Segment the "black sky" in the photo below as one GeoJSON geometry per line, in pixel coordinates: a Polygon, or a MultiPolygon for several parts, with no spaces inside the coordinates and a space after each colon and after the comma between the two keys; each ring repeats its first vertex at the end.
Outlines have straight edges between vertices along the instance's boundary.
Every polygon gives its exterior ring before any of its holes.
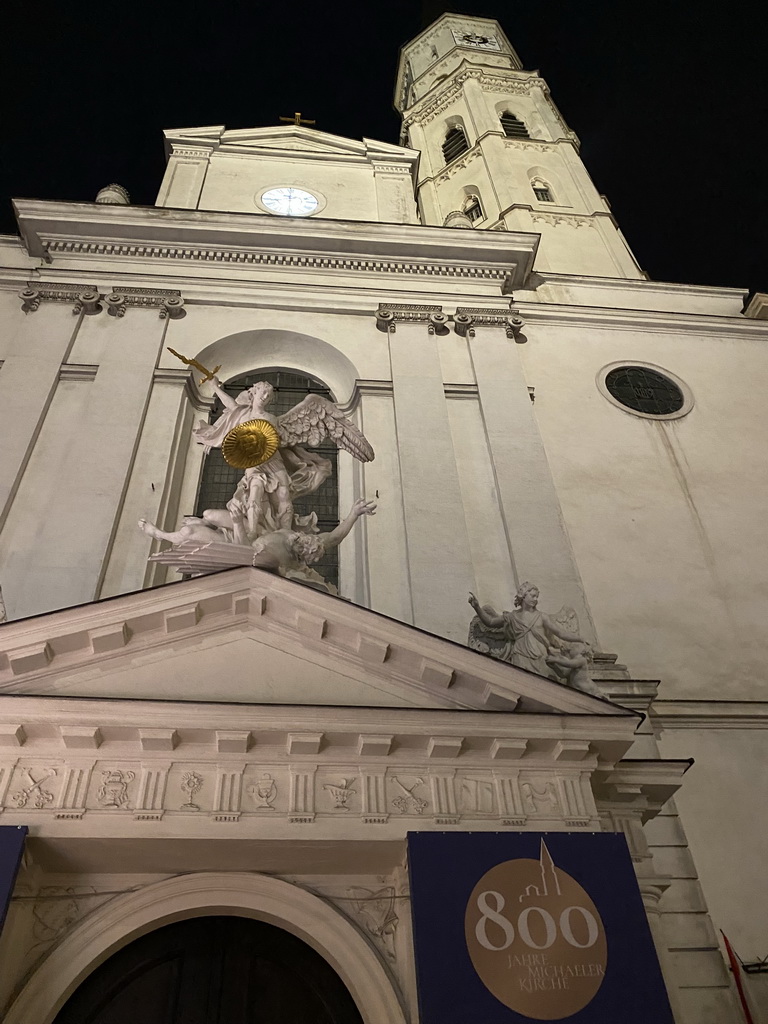
{"type": "Polygon", "coordinates": [[[391,105],[398,48],[445,9],[498,18],[527,68],[541,71],[564,117],[581,138],[583,158],[600,191],[604,192],[639,262],[654,279],[768,290],[768,204],[763,136],[768,119],[764,15],[761,6],[745,0],[642,0],[494,0],[448,4],[433,0],[305,2],[132,0],[125,5],[43,1],[3,7],[2,104],[4,155],[0,169],[0,232],[15,233],[10,196],[91,201],[101,186],[114,180],[128,188],[135,204],[153,205],[164,167],[161,129],[219,124],[240,128],[276,124],[279,115],[301,110],[328,133],[398,142],[399,120],[391,105]]]}

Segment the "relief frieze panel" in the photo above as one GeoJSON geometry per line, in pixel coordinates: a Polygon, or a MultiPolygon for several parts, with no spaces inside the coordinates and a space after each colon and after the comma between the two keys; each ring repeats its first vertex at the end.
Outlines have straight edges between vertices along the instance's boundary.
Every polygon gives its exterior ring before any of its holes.
{"type": "Polygon", "coordinates": [[[356,822],[363,827],[413,821],[427,827],[484,822],[489,825],[515,827],[541,825],[572,828],[592,826],[597,819],[589,769],[510,766],[486,769],[435,764],[296,763],[269,759],[258,763],[250,754],[215,763],[198,759],[187,761],[145,757],[116,761],[76,758],[70,761],[24,758],[0,766],[0,811],[24,820],[79,820],[88,816],[127,816],[143,823],[180,818],[232,823],[261,820],[292,825],[309,825],[318,820],[356,822]]]}

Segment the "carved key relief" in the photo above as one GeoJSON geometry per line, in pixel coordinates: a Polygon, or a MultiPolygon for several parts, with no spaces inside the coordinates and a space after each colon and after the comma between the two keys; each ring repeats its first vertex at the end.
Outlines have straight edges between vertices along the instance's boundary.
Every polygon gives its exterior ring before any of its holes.
{"type": "Polygon", "coordinates": [[[422,815],[429,805],[427,784],[422,776],[412,775],[405,773],[389,775],[392,808],[401,815],[422,815]]]}
{"type": "Polygon", "coordinates": [[[45,810],[53,806],[59,789],[58,778],[62,766],[49,763],[24,763],[17,765],[9,787],[9,805],[20,809],[35,810],[45,810]]]}

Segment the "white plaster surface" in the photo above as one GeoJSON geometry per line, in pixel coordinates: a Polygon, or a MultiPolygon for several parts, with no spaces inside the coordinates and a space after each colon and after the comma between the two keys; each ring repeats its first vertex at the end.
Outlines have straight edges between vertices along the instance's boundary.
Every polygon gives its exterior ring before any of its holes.
{"type": "Polygon", "coordinates": [[[765,957],[766,937],[764,924],[768,911],[768,897],[763,875],[768,851],[768,839],[761,810],[768,800],[768,768],[764,754],[766,739],[766,729],[666,728],[661,738],[661,750],[664,757],[693,757],[695,761],[675,802],[682,817],[715,928],[725,932],[744,962],[753,962],[765,957]]]}
{"type": "MultiPolygon", "coordinates": [[[[344,596],[400,621],[463,643],[470,615],[466,593],[509,609],[520,577],[540,585],[542,608],[577,607],[583,626],[592,621],[601,649],[617,652],[634,679],[661,679],[660,703],[730,701],[742,708],[727,729],[664,726],[662,756],[696,759],[677,798],[683,821],[665,811],[647,827],[657,871],[673,880],[658,904],[676,979],[679,1024],[730,1024],[733,1003],[706,910],[746,957],[765,957],[761,873],[767,852],[758,826],[766,792],[762,735],[743,710],[762,700],[766,657],[765,450],[768,445],[766,322],[743,315],[740,290],[645,281],[538,76],[525,71],[503,35],[496,53],[454,48],[451,24],[496,31],[491,22],[452,15],[414,42],[415,93],[405,104],[411,149],[290,127],[230,132],[220,126],[167,132],[170,158],[156,210],[30,201],[17,203],[25,240],[0,238],[0,496],[7,514],[0,531],[0,580],[10,620],[0,634],[9,637],[17,619],[166,581],[164,567],[147,568],[148,540],[133,527],[140,514],[171,530],[195,505],[203,456],[190,431],[207,414],[210,392],[187,382],[167,344],[230,376],[280,368],[316,376],[366,432],[378,456],[362,469],[340,460],[340,494],[377,500],[380,512],[340,550],[344,596]],[[677,421],[651,422],[609,404],[594,383],[602,367],[619,361],[649,363],[678,375],[695,397],[691,412],[677,421]],[[47,298],[25,315],[17,294],[28,285],[94,284],[104,296],[117,287],[181,290],[187,316],[161,320],[157,308],[128,308],[124,317],[72,315],[73,302],[47,298]],[[474,337],[430,333],[418,306],[477,307],[508,314],[512,290],[524,327],[517,344],[500,325],[477,325],[474,337]],[[283,183],[314,189],[325,201],[317,216],[300,222],[263,213],[254,198],[262,188],[283,183]],[[471,191],[479,193],[487,216],[472,231],[440,228],[471,191]],[[460,119],[473,149],[445,168],[440,146],[447,125],[460,119]],[[416,318],[388,334],[375,326],[379,304],[405,304],[416,318]],[[532,140],[506,140],[498,128],[502,108],[526,119],[532,140]],[[533,175],[551,185],[556,203],[538,203],[529,188],[533,175]],[[50,240],[53,264],[40,260],[50,240]]],[[[78,612],[79,638],[48,650],[35,622],[10,650],[18,670],[0,664],[18,693],[184,698],[203,720],[210,700],[312,702],[321,707],[390,707],[376,727],[385,736],[400,710],[464,706],[453,688],[413,690],[424,667],[407,677],[360,669],[357,647],[334,659],[270,642],[249,624],[189,641],[169,629],[161,648],[120,660],[127,635],[112,622],[102,635],[109,602],[78,612]],[[68,658],[87,644],[113,645],[105,659],[72,672],[68,658]],[[40,681],[25,690],[24,664],[42,663],[40,681]]],[[[89,819],[56,821],[55,839],[96,843],[101,856],[119,834],[141,862],[182,838],[167,821],[114,821],[97,841],[89,819]]],[[[545,725],[549,742],[567,717],[592,715],[573,694],[534,678],[527,700],[570,699],[545,725]]],[[[465,652],[451,647],[430,677],[445,681],[465,652]]],[[[226,855],[219,822],[209,822],[205,840],[226,855]]],[[[379,634],[366,651],[393,668],[379,634]]],[[[658,757],[644,732],[634,756],[658,757]]],[[[187,867],[204,861],[203,847],[187,847],[187,867]]],[[[749,983],[768,1020],[766,989],[749,983]]],[[[91,884],[81,876],[63,876],[54,885],[91,884]]],[[[314,613],[301,622],[310,632],[321,629],[314,613]]],[[[286,616],[273,629],[297,630],[286,616]]],[[[58,727],[52,711],[38,720],[58,727]]]]}

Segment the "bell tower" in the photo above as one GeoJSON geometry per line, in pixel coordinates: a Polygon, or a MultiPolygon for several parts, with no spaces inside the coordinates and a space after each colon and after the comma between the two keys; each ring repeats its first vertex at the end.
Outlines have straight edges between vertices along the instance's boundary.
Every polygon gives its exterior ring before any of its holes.
{"type": "Polygon", "coordinates": [[[537,270],[605,277],[639,278],[643,276],[603,197],[599,194],[579,156],[579,139],[567,126],[551,98],[546,83],[537,72],[524,71],[518,55],[495,20],[446,13],[401,49],[394,104],[403,117],[403,142],[422,153],[416,192],[423,224],[489,230],[530,231],[541,235],[537,270]]]}

